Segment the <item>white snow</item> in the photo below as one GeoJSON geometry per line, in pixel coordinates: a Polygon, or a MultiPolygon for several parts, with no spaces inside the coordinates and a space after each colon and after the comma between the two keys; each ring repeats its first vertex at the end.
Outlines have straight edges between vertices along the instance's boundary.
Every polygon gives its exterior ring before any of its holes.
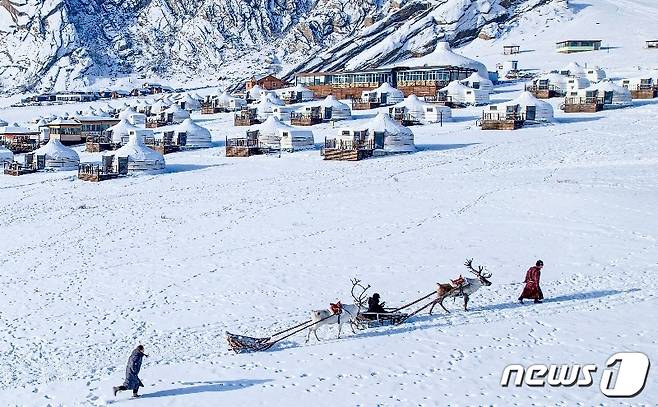
{"type": "MultiPolygon", "coordinates": [[[[653,368],[643,392],[633,399],[606,399],[597,387],[607,358],[618,351],[641,351],[655,361],[658,350],[657,241],[658,99],[635,101],[630,108],[567,115],[557,108],[563,99],[549,99],[555,113],[554,124],[511,131],[482,131],[475,125],[482,108],[453,109],[453,122],[413,127],[416,153],[374,158],[354,163],[322,161],[318,150],[234,159],[224,157],[224,138],[244,135],[244,129],[232,127],[233,114],[191,116],[211,132],[215,147],[167,155],[167,167],[160,174],[146,173],[94,184],[76,180],[75,171],[44,172],[18,177],[0,176],[0,400],[6,405],[50,406],[105,406],[126,401],[130,394],[111,395],[111,386],[122,383],[127,357],[136,344],[143,342],[150,356],[142,366],[143,398],[130,402],[140,406],[455,406],[658,405],[658,389],[653,368]],[[445,302],[451,313],[422,314],[399,326],[368,329],[336,339],[334,328],[321,328],[319,343],[299,334],[265,352],[235,355],[228,351],[224,331],[262,337],[308,319],[311,309],[323,309],[336,300],[349,301],[349,277],[360,277],[392,307],[431,293],[436,284],[467,273],[462,262],[470,257],[493,273],[492,284],[473,295],[467,313],[459,303],[445,302]],[[506,364],[597,364],[593,386],[584,388],[501,388],[499,379],[506,364]],[[547,300],[541,305],[515,303],[526,269],[540,257],[545,263],[541,283],[547,300]]],[[[521,43],[520,65],[540,72],[566,65],[574,56],[555,54],[553,42],[583,35],[602,38],[612,48],[575,56],[583,66],[601,65],[612,80],[633,77],[658,66],[655,52],[640,48],[658,17],[654,0],[590,0],[572,4],[571,13],[549,14],[550,5],[521,18],[514,29],[491,41],[477,40],[458,51],[493,67],[502,57],[502,43],[521,43]]],[[[0,116],[11,124],[99,105],[94,103],[36,108],[1,108],[0,116]]],[[[503,103],[523,91],[523,82],[496,86],[491,102],[503,103]]],[[[336,133],[330,122],[311,127],[317,144],[336,133]]],[[[347,127],[371,120],[381,110],[355,112],[347,127]]],[[[83,162],[100,161],[101,155],[75,148],[83,162]]],[[[478,1],[476,6],[486,9],[490,2],[478,1]]]]}

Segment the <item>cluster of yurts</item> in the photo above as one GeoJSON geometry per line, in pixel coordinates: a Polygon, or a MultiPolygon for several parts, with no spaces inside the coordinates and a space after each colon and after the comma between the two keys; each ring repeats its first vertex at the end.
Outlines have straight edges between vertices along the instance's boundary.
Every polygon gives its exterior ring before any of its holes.
{"type": "MultiPolygon", "coordinates": [[[[333,120],[346,120],[352,117],[351,107],[331,96],[317,102],[312,91],[300,85],[289,88],[271,91],[256,85],[245,98],[232,96],[225,92],[203,98],[196,94],[162,95],[154,101],[138,100],[131,105],[125,104],[119,110],[108,104],[80,114],[119,117],[119,123],[107,130],[114,143],[126,143],[120,149],[111,153],[115,158],[128,157],[130,170],[157,170],[165,167],[164,156],[145,145],[144,138],[152,134],[152,130],[143,127],[148,117],[167,115],[176,126],[173,131],[186,133],[188,148],[204,148],[212,146],[210,132],[190,120],[190,112],[201,109],[202,101],[210,102],[226,111],[237,111],[248,105],[246,98],[255,101],[252,105],[262,123],[249,128],[249,132],[257,132],[259,144],[267,148],[293,150],[311,148],[315,145],[312,131],[288,125],[292,113],[303,113],[314,107],[331,108],[333,120]],[[301,99],[298,105],[286,105],[283,100],[292,95],[301,99]]],[[[485,106],[484,112],[504,112],[510,105],[522,111],[532,107],[535,122],[548,122],[553,120],[554,112],[551,104],[538,99],[529,92],[523,91],[515,99],[490,106],[490,96],[494,88],[486,67],[481,63],[455,53],[444,43],[439,43],[433,52],[414,61],[417,66],[439,63],[475,69],[474,73],[465,80],[450,82],[441,92],[457,105],[485,106]]],[[[586,69],[574,62],[560,70],[541,75],[533,79],[533,85],[543,82],[570,94],[578,94],[594,90],[613,93],[611,107],[623,107],[633,103],[628,89],[605,79],[605,73],[601,68],[586,69]]],[[[341,128],[337,137],[353,137],[355,132],[381,133],[385,135],[384,152],[411,152],[415,150],[413,133],[410,129],[397,123],[383,110],[374,118],[368,121],[351,121],[349,127],[341,128]]],[[[363,98],[381,99],[380,95],[385,94],[389,109],[400,108],[423,124],[450,121],[452,116],[450,107],[428,103],[413,95],[405,98],[402,92],[385,83],[378,88],[364,93],[363,98]]],[[[79,162],[78,153],[53,139],[34,153],[46,156],[46,167],[62,169],[75,169],[79,162]]],[[[9,151],[0,147],[0,162],[12,159],[9,151]]],[[[40,124],[44,124],[53,118],[41,119],[40,124]]],[[[66,117],[54,120],[66,121],[66,117]]]]}

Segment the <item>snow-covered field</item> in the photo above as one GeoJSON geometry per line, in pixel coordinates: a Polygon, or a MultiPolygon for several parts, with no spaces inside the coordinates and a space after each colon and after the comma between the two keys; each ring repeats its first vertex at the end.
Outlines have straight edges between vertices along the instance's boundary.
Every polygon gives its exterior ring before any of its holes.
{"type": "MultiPolygon", "coordinates": [[[[657,199],[658,144],[656,140],[658,99],[627,109],[594,114],[560,115],[555,125],[512,132],[483,132],[474,126],[475,109],[457,110],[455,123],[414,128],[419,153],[354,162],[322,162],[318,151],[240,159],[226,159],[222,147],[224,136],[233,132],[228,114],[199,118],[214,133],[217,148],[168,155],[166,174],[134,176],[97,185],[77,181],[73,172],[2,178],[0,184],[2,331],[1,398],[9,404],[60,405],[114,403],[110,388],[122,381],[125,361],[134,344],[144,343],[150,356],[143,367],[144,405],[479,405],[532,405],[618,403],[600,395],[597,382],[590,388],[548,389],[503,389],[498,385],[504,365],[512,363],[602,363],[615,351],[634,350],[656,355],[657,199]],[[321,342],[305,344],[301,334],[268,352],[235,356],[228,352],[223,335],[226,330],[258,336],[307,319],[309,309],[324,308],[336,300],[350,301],[349,278],[356,276],[373,286],[388,304],[401,304],[431,291],[435,284],[466,272],[461,263],[470,256],[493,272],[493,285],[474,295],[469,313],[449,301],[453,314],[423,315],[399,327],[371,329],[335,341],[335,330],[324,329],[321,342]],[[544,305],[515,305],[525,270],[538,258],[544,259],[544,305]]],[[[651,380],[637,402],[658,403],[658,389],[651,380]]],[[[315,131],[317,142],[333,132],[326,124],[315,131]]],[[[83,152],[83,161],[99,158],[83,152]]]]}
{"type": "MultiPolygon", "coordinates": [[[[113,397],[110,389],[123,381],[126,359],[136,344],[143,343],[149,356],[142,368],[143,398],[129,402],[145,406],[281,406],[657,405],[658,387],[653,369],[643,393],[632,399],[608,399],[598,389],[606,358],[619,351],[641,351],[655,361],[658,350],[658,273],[658,99],[636,102],[632,108],[589,114],[562,114],[555,98],[556,123],[517,131],[482,131],[474,125],[481,108],[454,109],[455,122],[413,128],[419,152],[355,162],[323,162],[318,150],[244,159],[224,157],[224,139],[245,130],[233,128],[230,115],[196,116],[198,123],[212,130],[215,148],[168,155],[166,173],[134,176],[96,184],[78,181],[73,172],[36,174],[20,177],[0,176],[0,405],[122,405],[130,392],[113,397]],[[488,267],[494,284],[473,295],[468,313],[459,302],[445,301],[452,314],[419,315],[403,325],[347,333],[337,341],[335,328],[320,329],[321,343],[299,334],[264,353],[235,355],[228,351],[224,331],[261,337],[308,319],[310,310],[327,308],[331,301],[351,302],[349,278],[360,277],[390,305],[402,304],[431,292],[436,284],[467,273],[462,263],[469,257],[488,267]],[[502,368],[511,364],[597,364],[591,388],[501,388],[502,368]],[[540,257],[545,263],[542,286],[547,300],[541,305],[515,303],[526,269],[540,257]]],[[[645,50],[625,47],[587,54],[554,57],[550,37],[532,53],[520,54],[522,67],[557,68],[572,60],[601,64],[614,78],[658,64],[645,50]]],[[[76,110],[76,106],[0,110],[0,119],[25,122],[37,115],[76,110]]],[[[593,7],[583,7],[577,18],[614,20],[613,3],[601,0],[593,7]]],[[[498,87],[493,102],[514,98],[523,84],[498,87]]],[[[476,40],[467,56],[480,52],[488,65],[503,57],[484,54],[487,48],[476,40]]],[[[317,144],[337,131],[327,124],[313,127],[317,144]]],[[[651,0],[635,0],[646,8],[641,15],[657,15],[651,0]]],[[[564,25],[564,36],[579,32],[574,27],[586,20],[576,20],[564,25]]],[[[79,150],[83,161],[100,161],[100,156],[79,150]]],[[[519,28],[518,34],[533,27],[533,22],[519,28]]]]}

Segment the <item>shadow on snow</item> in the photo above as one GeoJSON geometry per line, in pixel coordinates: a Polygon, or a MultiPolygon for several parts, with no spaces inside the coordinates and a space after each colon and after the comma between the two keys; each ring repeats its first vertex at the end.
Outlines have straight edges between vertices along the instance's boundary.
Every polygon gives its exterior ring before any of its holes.
{"type": "MultiPolygon", "coordinates": [[[[417,325],[405,324],[393,328],[383,329],[374,328],[366,332],[362,332],[342,339],[359,339],[382,336],[386,336],[409,332],[417,330],[425,330],[451,326],[469,324],[469,319],[462,322],[448,321],[443,319],[447,314],[437,305],[434,315],[425,314],[413,317],[410,321],[412,323],[441,321],[423,325],[417,325]],[[436,311],[437,307],[440,311],[436,311]]],[[[571,306],[568,303],[575,301],[592,300],[610,296],[635,292],[640,291],[639,287],[626,290],[600,290],[581,293],[566,294],[556,297],[545,299],[543,303],[566,303],[565,306],[571,306]]],[[[472,308],[467,313],[474,315],[483,311],[500,311],[510,309],[517,309],[538,307],[541,308],[541,304],[536,305],[531,303],[527,303],[522,305],[517,302],[502,303],[472,308]]],[[[305,346],[290,342],[284,342],[284,346],[272,348],[270,351],[286,350],[292,348],[305,346]]],[[[313,343],[313,345],[321,345],[323,342],[336,340],[336,337],[324,341],[313,343]]]]}
{"type": "Polygon", "coordinates": [[[238,390],[265,383],[272,381],[271,379],[255,380],[246,380],[222,381],[217,381],[195,382],[183,383],[186,387],[162,390],[151,393],[143,394],[140,399],[167,397],[186,395],[204,393],[238,390]],[[205,383],[197,386],[200,383],[205,383]]]}
{"type": "Polygon", "coordinates": [[[227,164],[202,165],[192,164],[167,164],[163,173],[167,174],[174,173],[180,173],[184,172],[197,171],[209,168],[227,165],[227,164]]]}
{"type": "Polygon", "coordinates": [[[470,146],[480,144],[478,143],[469,143],[467,144],[417,144],[416,147],[418,152],[423,151],[441,151],[457,149],[465,148],[470,146]]]}

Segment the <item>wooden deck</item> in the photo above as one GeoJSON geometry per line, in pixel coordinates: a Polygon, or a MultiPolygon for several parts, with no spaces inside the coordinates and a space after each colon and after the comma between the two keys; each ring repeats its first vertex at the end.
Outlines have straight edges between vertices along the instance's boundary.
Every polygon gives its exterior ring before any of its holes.
{"type": "Polygon", "coordinates": [[[482,120],[481,125],[481,130],[514,130],[522,128],[524,125],[524,120],[508,119],[510,120],[482,120]]]}
{"type": "Polygon", "coordinates": [[[529,89],[528,91],[536,97],[536,98],[541,99],[549,99],[555,97],[559,96],[558,95],[556,91],[551,89],[529,89]]]}
{"type": "Polygon", "coordinates": [[[566,113],[593,113],[598,112],[603,110],[603,103],[581,103],[579,104],[567,104],[563,105],[563,111],[566,113]]]}
{"type": "Polygon", "coordinates": [[[644,89],[640,90],[630,90],[632,99],[652,99],[656,97],[658,92],[656,90],[652,89],[644,89]]]}
{"type": "Polygon", "coordinates": [[[357,101],[353,101],[352,104],[352,110],[368,110],[375,109],[381,107],[381,102],[371,102],[357,101]]]}
{"type": "Polygon", "coordinates": [[[322,118],[319,113],[317,114],[295,113],[291,113],[291,125],[296,126],[311,126],[322,123],[322,118]]]}
{"type": "Polygon", "coordinates": [[[19,164],[20,163],[6,163],[4,170],[5,175],[15,176],[19,176],[38,172],[33,168],[25,167],[19,164]]]}
{"type": "Polygon", "coordinates": [[[373,150],[363,149],[352,149],[352,150],[333,148],[326,148],[321,151],[324,160],[352,161],[357,161],[369,158],[373,156],[373,150]]]}

